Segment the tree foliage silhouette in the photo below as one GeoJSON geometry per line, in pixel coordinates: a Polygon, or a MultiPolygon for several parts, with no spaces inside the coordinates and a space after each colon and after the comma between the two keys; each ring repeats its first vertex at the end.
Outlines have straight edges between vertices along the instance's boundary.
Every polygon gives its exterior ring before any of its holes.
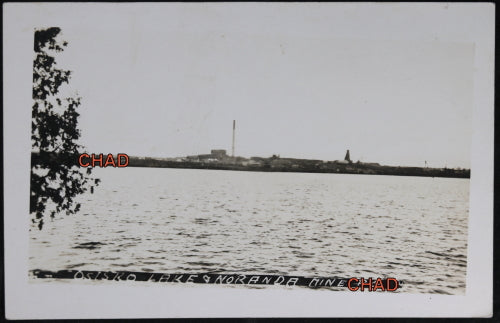
{"type": "Polygon", "coordinates": [[[32,143],[30,209],[33,223],[37,223],[40,230],[44,223],[43,219],[47,212],[52,218],[57,213],[64,211],[68,214],[73,214],[79,211],[81,204],[74,202],[75,197],[98,184],[100,180],[91,177],[91,168],[81,169],[75,161],[83,147],[76,142],[80,138],[81,132],[77,127],[79,114],[77,110],[81,103],[78,96],[74,97],[60,98],[60,88],[63,83],[70,83],[71,70],[57,69],[54,54],[63,51],[68,42],[56,40],[61,28],[52,27],[45,29],[35,30],[34,39],[34,47],[35,55],[33,67],[33,89],[32,130],[31,139],[32,143]]]}

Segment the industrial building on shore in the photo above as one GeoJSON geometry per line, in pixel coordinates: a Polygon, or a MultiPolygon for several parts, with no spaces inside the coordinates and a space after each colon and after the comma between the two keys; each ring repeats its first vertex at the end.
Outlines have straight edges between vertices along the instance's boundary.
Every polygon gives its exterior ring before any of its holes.
{"type": "Polygon", "coordinates": [[[212,149],[209,154],[192,155],[184,157],[168,158],[130,157],[130,167],[155,167],[209,169],[253,171],[329,173],[364,174],[385,175],[421,176],[438,177],[449,177],[470,178],[470,170],[464,169],[433,168],[425,167],[384,166],[377,163],[352,162],[350,150],[347,149],[344,159],[328,161],[315,159],[304,159],[280,157],[280,155],[273,155],[269,157],[255,157],[246,158],[235,155],[236,122],[233,119],[232,145],[231,155],[228,155],[226,149],[212,149]]]}

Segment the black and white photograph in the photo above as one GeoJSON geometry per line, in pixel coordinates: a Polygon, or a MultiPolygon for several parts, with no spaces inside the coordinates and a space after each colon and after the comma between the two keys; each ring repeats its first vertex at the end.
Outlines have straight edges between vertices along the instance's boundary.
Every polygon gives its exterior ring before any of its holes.
{"type": "Polygon", "coordinates": [[[272,3],[52,4],[4,5],[4,79],[6,134],[15,143],[5,151],[5,186],[13,190],[6,199],[6,242],[21,243],[18,254],[6,244],[6,257],[19,257],[16,275],[33,299],[45,290],[57,300],[68,292],[75,296],[61,312],[35,307],[26,313],[12,300],[11,318],[197,317],[278,316],[419,316],[420,311],[430,316],[491,316],[491,286],[483,283],[491,269],[492,232],[493,108],[494,6],[490,4],[418,4],[272,3]],[[106,308],[107,301],[134,307],[115,314],[106,308]],[[141,312],[147,298],[151,304],[180,303],[141,312]],[[77,302],[93,304],[102,298],[95,312],[84,311],[77,302]],[[206,307],[189,308],[189,300],[208,302],[206,307]],[[460,21],[475,21],[467,30],[460,21]],[[489,299],[481,305],[467,299],[489,299]],[[21,84],[13,96],[10,85],[21,84]],[[23,190],[10,185],[22,181],[23,190]],[[421,301],[419,310],[410,304],[421,301]]]}

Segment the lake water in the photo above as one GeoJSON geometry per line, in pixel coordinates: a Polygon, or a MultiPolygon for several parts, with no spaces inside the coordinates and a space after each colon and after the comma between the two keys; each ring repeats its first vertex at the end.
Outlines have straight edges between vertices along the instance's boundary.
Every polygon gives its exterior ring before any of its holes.
{"type": "Polygon", "coordinates": [[[47,221],[42,231],[32,227],[30,233],[30,268],[48,270],[76,269],[85,270],[121,270],[171,273],[220,271],[230,273],[282,274],[307,276],[370,277],[394,277],[405,282],[402,292],[460,294],[465,293],[469,179],[458,179],[336,174],[275,173],[155,168],[95,169],[94,174],[103,181],[93,194],[81,195],[82,209],[78,214],[70,216],[60,215],[52,221],[47,221]]]}

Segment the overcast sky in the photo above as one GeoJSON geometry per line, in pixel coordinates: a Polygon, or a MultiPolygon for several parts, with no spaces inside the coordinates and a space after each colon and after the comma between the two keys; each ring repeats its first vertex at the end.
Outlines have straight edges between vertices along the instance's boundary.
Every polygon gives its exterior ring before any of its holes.
{"type": "MultiPolygon", "coordinates": [[[[343,159],[346,149],[351,149],[351,159],[385,164],[423,166],[426,159],[431,167],[469,167],[473,94],[474,44],[430,40],[421,41],[384,38],[384,22],[375,16],[372,21],[355,17],[345,18],[339,10],[294,10],[292,5],[285,10],[226,10],[198,4],[194,6],[166,6],[164,10],[151,10],[116,12],[96,12],[92,15],[77,14],[71,23],[59,24],[63,31],[60,38],[69,41],[67,49],[56,58],[60,67],[74,70],[68,91],[77,91],[82,98],[80,125],[82,132],[81,142],[89,152],[122,153],[138,156],[170,157],[209,153],[212,148],[231,150],[232,120],[236,119],[236,154],[245,157],[279,154],[283,157],[309,158],[328,160],[343,159]],[[365,24],[366,37],[349,37],[349,28],[352,23],[365,24]],[[381,32],[368,32],[376,26],[381,32]]],[[[401,24],[402,32],[408,26],[401,24]]]]}

